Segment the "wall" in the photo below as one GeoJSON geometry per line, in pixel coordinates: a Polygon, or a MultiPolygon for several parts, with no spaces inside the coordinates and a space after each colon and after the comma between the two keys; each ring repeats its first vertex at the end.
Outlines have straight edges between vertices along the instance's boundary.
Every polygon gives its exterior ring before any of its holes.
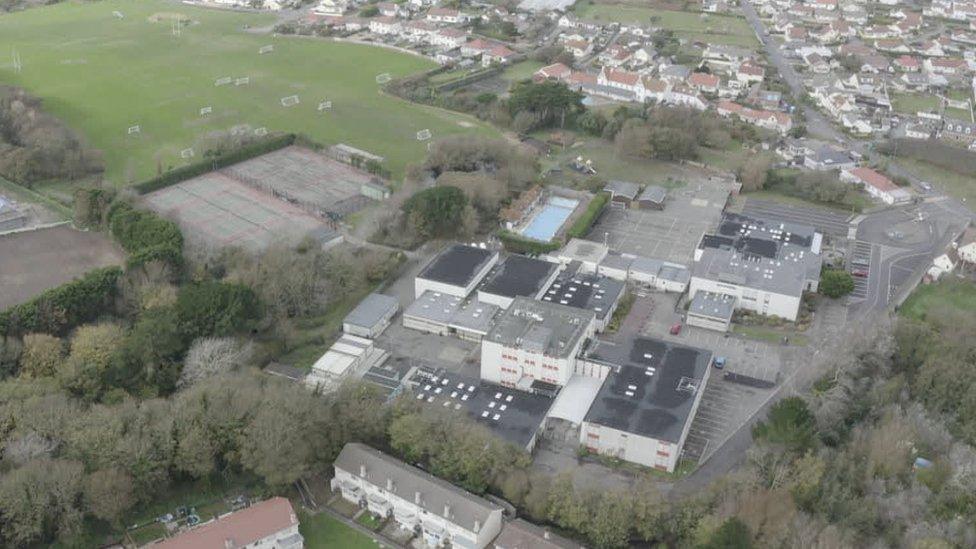
{"type": "Polygon", "coordinates": [[[689,299],[693,298],[697,291],[701,290],[730,295],[736,298],[735,308],[740,309],[745,309],[769,316],[777,316],[792,321],[796,320],[800,305],[800,296],[791,296],[758,290],[697,277],[692,277],[689,289],[689,299]]]}
{"type": "Polygon", "coordinates": [[[671,472],[675,469],[680,452],[678,446],[672,443],[621,431],[608,427],[584,421],[580,431],[580,443],[588,448],[601,454],[619,458],[626,461],[671,472]]]}

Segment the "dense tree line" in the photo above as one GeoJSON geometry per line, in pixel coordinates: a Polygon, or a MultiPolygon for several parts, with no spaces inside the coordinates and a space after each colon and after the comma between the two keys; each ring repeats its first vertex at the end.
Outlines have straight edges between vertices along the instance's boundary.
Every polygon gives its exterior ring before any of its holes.
{"type": "Polygon", "coordinates": [[[0,176],[29,187],[35,182],[54,178],[71,180],[101,172],[104,168],[101,154],[91,149],[71,130],[56,118],[44,112],[40,100],[17,88],[0,85],[0,176]]]}

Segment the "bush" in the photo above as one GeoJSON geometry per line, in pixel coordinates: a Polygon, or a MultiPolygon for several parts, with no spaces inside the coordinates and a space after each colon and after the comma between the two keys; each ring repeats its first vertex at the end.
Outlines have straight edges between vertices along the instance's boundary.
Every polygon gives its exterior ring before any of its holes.
{"type": "Polygon", "coordinates": [[[174,222],[167,220],[148,210],[135,209],[130,202],[118,202],[109,209],[108,220],[110,230],[114,238],[129,254],[127,263],[129,267],[138,266],[157,259],[178,267],[182,262],[183,237],[179,228],[174,222]]]}
{"type": "Polygon", "coordinates": [[[108,267],[89,272],[81,278],[44,292],[30,301],[10,308],[0,314],[0,333],[14,335],[18,335],[30,332],[42,332],[54,334],[62,334],[81,324],[95,319],[109,308],[116,294],[116,284],[123,271],[117,267],[108,267]]]}
{"type": "Polygon", "coordinates": [[[456,234],[462,226],[462,215],[468,203],[467,198],[459,188],[451,186],[437,186],[416,193],[403,204],[402,209],[406,215],[409,222],[418,235],[428,238],[444,237],[456,234]]]}
{"type": "Polygon", "coordinates": [[[838,298],[848,294],[854,289],[854,282],[851,274],[843,270],[837,269],[827,269],[822,272],[820,280],[819,289],[820,293],[831,298],[838,298]]]}
{"type": "Polygon", "coordinates": [[[175,305],[175,309],[180,332],[187,344],[198,338],[216,336],[220,337],[233,335],[250,328],[259,315],[258,299],[252,290],[246,286],[239,284],[211,281],[186,286],[181,289],[175,305]]]}
{"type": "Polygon", "coordinates": [[[539,255],[551,252],[560,248],[560,243],[555,241],[543,242],[526,238],[513,232],[506,230],[500,230],[497,234],[506,250],[512,253],[531,255],[539,255]]]}
{"type": "Polygon", "coordinates": [[[753,438],[762,439],[774,444],[780,444],[791,450],[801,452],[811,447],[814,443],[815,427],[815,419],[806,402],[798,397],[787,397],[772,405],[766,420],[758,422],[753,429],[753,438]]]}
{"type": "Polygon", "coordinates": [[[567,232],[567,238],[580,238],[586,235],[599,217],[610,198],[609,193],[599,192],[590,202],[586,210],[573,224],[567,232]]]}
{"type": "Polygon", "coordinates": [[[187,165],[173,169],[149,180],[137,184],[132,187],[140,194],[144,194],[170,186],[200,175],[292,145],[296,139],[296,134],[274,135],[265,139],[242,147],[238,149],[187,165]]]}

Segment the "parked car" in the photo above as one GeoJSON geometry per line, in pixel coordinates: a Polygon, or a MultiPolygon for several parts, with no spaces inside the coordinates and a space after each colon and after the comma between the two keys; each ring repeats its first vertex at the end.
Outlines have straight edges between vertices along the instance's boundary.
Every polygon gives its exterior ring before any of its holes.
{"type": "Polygon", "coordinates": [[[722,356],[716,356],[713,361],[713,365],[716,369],[720,369],[720,370],[724,368],[726,364],[726,357],[722,356]]]}
{"type": "Polygon", "coordinates": [[[869,273],[870,272],[866,269],[862,268],[856,268],[851,271],[851,273],[853,276],[865,278],[868,277],[869,273]]]}
{"type": "Polygon", "coordinates": [[[930,183],[924,181],[920,181],[919,185],[923,190],[927,192],[931,192],[932,191],[932,187],[930,183]]]}
{"type": "Polygon", "coordinates": [[[673,324],[670,329],[670,334],[673,335],[679,335],[681,331],[682,325],[680,322],[676,322],[678,323],[673,324]]]}

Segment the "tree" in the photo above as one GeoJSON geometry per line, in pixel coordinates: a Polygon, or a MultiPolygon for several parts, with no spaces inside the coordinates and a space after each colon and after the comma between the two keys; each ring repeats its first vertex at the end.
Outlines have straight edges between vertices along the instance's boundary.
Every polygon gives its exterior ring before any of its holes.
{"type": "Polygon", "coordinates": [[[806,402],[801,397],[787,397],[773,404],[765,421],[758,422],[753,429],[753,436],[757,439],[765,440],[771,443],[783,445],[790,451],[801,452],[813,446],[815,434],[815,420],[806,402]]]}
{"type": "Polygon", "coordinates": [[[34,378],[54,375],[63,358],[63,344],[59,338],[46,334],[27,334],[23,339],[23,350],[21,358],[21,375],[34,378]]]}
{"type": "Polygon", "coordinates": [[[772,159],[769,155],[762,154],[750,156],[739,170],[739,178],[742,183],[742,187],[743,191],[758,191],[763,189],[766,184],[769,172],[772,166],[772,159]]]}
{"type": "Polygon", "coordinates": [[[407,216],[412,227],[418,234],[425,238],[438,238],[451,236],[456,233],[461,223],[464,210],[469,202],[463,192],[456,187],[446,186],[437,186],[418,192],[405,202],[402,209],[407,216]]]}
{"type": "Polygon", "coordinates": [[[59,537],[66,537],[79,531],[83,516],[83,510],[80,505],[82,489],[83,465],[73,461],[38,459],[0,476],[0,531],[0,545],[8,547],[25,547],[47,542],[59,537]]]}
{"type": "Polygon", "coordinates": [[[201,338],[194,341],[187,353],[177,386],[181,388],[187,387],[204,379],[234,370],[249,362],[253,353],[253,345],[249,342],[243,343],[233,338],[201,338]]]}
{"type": "Polygon", "coordinates": [[[249,328],[258,317],[259,307],[257,297],[251,289],[241,284],[211,281],[186,285],[180,290],[175,307],[179,329],[187,345],[193,340],[200,337],[233,335],[249,328]]]}
{"type": "Polygon", "coordinates": [[[84,478],[84,498],[86,507],[91,514],[118,527],[122,525],[121,521],[125,512],[129,510],[135,502],[132,478],[127,472],[116,468],[97,470],[84,478]]]}
{"type": "Polygon", "coordinates": [[[539,125],[557,124],[564,128],[567,116],[579,113],[584,110],[582,93],[570,89],[564,83],[548,81],[540,83],[529,81],[519,82],[512,90],[508,102],[509,110],[513,117],[522,112],[530,112],[539,115],[539,125]]]}
{"type": "Polygon", "coordinates": [[[110,367],[124,340],[125,332],[118,324],[110,323],[80,326],[71,339],[69,357],[59,366],[58,375],[60,383],[71,392],[88,400],[94,400],[100,395],[103,388],[105,373],[110,367]]]}
{"type": "Polygon", "coordinates": [[[751,549],[753,546],[752,537],[746,524],[737,518],[733,517],[728,519],[712,534],[707,543],[702,546],[702,549],[751,549]]]}
{"type": "Polygon", "coordinates": [[[607,491],[600,496],[586,529],[588,537],[594,546],[600,548],[627,547],[634,516],[629,498],[623,492],[607,491]]]}
{"type": "Polygon", "coordinates": [[[820,293],[831,298],[838,298],[848,294],[854,289],[854,282],[851,274],[844,270],[838,269],[825,269],[821,274],[819,289],[820,293]]]}

